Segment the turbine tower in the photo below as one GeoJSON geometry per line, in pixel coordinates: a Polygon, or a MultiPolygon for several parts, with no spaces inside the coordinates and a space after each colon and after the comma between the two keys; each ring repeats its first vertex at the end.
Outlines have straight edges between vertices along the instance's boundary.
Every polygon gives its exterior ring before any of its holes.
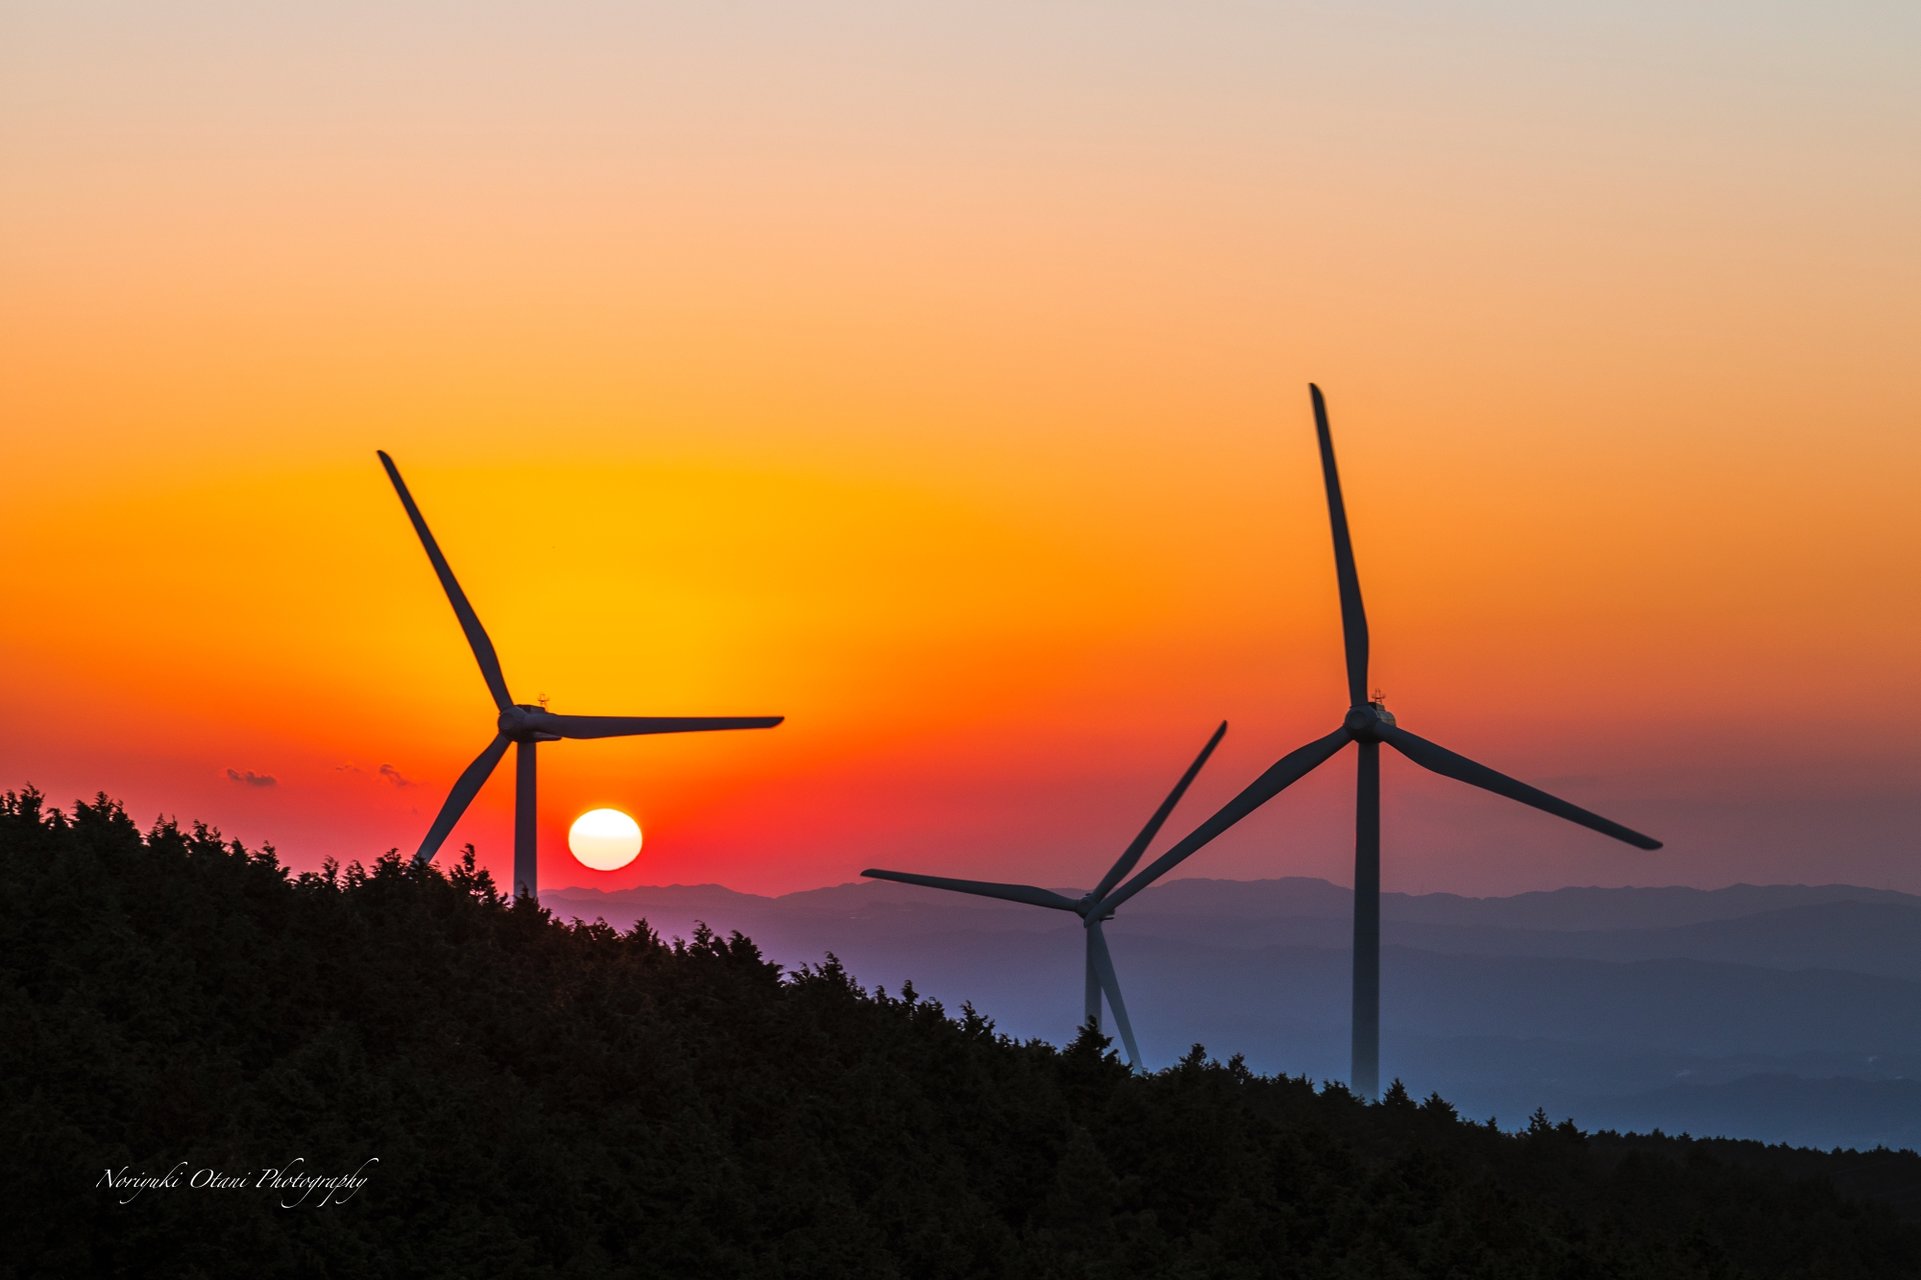
{"type": "Polygon", "coordinates": [[[536,748],[541,742],[715,730],[767,728],[781,723],[784,717],[643,717],[556,715],[541,705],[517,704],[511,699],[494,647],[436,542],[392,459],[383,450],[377,454],[435,571],[474,654],[497,709],[496,734],[455,783],[415,854],[415,863],[430,861],[512,743],[517,748],[514,853],[514,895],[537,899],[536,748]]]}
{"type": "Polygon", "coordinates": [[[1660,842],[1480,764],[1399,727],[1378,699],[1368,696],[1368,631],[1323,396],[1317,386],[1310,386],[1332,534],[1343,628],[1349,708],[1339,729],[1284,756],[1208,820],[1106,900],[1111,911],[1221,833],[1352,742],[1358,749],[1352,999],[1352,1088],[1364,1098],[1377,1096],[1379,1072],[1380,746],[1384,742],[1423,768],[1523,803],[1643,849],[1660,849],[1660,842]]]}
{"type": "Polygon", "coordinates": [[[1132,1066],[1140,1066],[1139,1051],[1128,1019],[1114,966],[1101,928],[1114,914],[1105,897],[1135,866],[1223,736],[1228,724],[1223,721],[1159,808],[1094,889],[1076,899],[1041,887],[956,879],[880,869],[865,869],[863,876],[925,886],[1073,912],[1083,921],[1085,944],[1085,1019],[1100,1027],[1102,997],[1104,992],[1132,1066]]]}

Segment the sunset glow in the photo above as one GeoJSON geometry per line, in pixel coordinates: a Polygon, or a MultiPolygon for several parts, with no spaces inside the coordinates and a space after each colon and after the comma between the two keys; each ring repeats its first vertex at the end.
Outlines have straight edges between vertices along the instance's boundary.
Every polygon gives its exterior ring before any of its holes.
{"type": "MultiPolygon", "coordinates": [[[[1921,312],[1913,15],[1748,14],[1711,32],[1657,6],[1498,18],[1401,5],[1319,9],[829,4],[649,14],[615,5],[484,10],[449,32],[426,9],[115,6],[110,24],[58,5],[11,13],[0,46],[0,134],[14,179],[0,208],[0,409],[13,487],[0,515],[12,576],[0,643],[0,786],[122,797],[137,819],[202,817],[302,868],[414,846],[486,734],[483,682],[374,456],[394,454],[496,645],[516,697],[609,714],[784,713],[778,730],[552,744],[541,751],[542,885],[716,882],[764,894],[845,881],[884,861],[1069,886],[1116,854],[1220,718],[1234,726],[1168,832],[1182,833],[1280,754],[1341,720],[1339,619],[1306,385],[1327,389],[1375,644],[1372,669],[1394,710],[1450,746],[1667,840],[1649,856],[1389,762],[1385,887],[1487,894],[1564,884],[1835,880],[1921,890],[1907,828],[1921,795],[1921,520],[1921,383],[1910,372],[1921,312]],[[567,856],[568,817],[613,794],[648,816],[650,856],[616,875],[588,875],[567,856]]],[[[1300,784],[1186,867],[1184,874],[1350,876],[1353,774],[1345,761],[1300,784]]],[[[505,769],[451,835],[508,882],[513,784],[505,769]]]]}

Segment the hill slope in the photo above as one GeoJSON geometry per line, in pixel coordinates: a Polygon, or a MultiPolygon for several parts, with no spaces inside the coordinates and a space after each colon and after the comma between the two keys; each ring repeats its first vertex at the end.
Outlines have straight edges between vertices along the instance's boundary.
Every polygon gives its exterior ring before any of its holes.
{"type": "Polygon", "coordinates": [[[539,910],[506,904],[472,864],[415,872],[395,858],[301,877],[202,828],[140,831],[105,797],[63,815],[29,792],[0,801],[0,883],[13,909],[0,915],[0,1120],[15,1137],[0,1189],[13,1223],[3,1274],[812,1275],[1287,1275],[1911,1276],[1921,1264],[1921,1159],[1905,1154],[1825,1155],[1752,1145],[1584,1134],[1541,1116],[1519,1136],[1459,1121],[1438,1097],[1419,1105],[1398,1090],[1380,1105],[1192,1054],[1168,1071],[1135,1076],[1089,1035],[1067,1048],[1010,1041],[977,1013],[863,990],[833,961],[784,975],[742,937],[664,944],[646,928],[564,927],[539,910]],[[366,1169],[367,1183],[341,1202],[285,1209],[252,1178],[298,1157],[319,1174],[366,1169]],[[133,1197],[98,1185],[107,1170],[160,1173],[177,1164],[235,1175],[236,1189],[151,1188],[133,1197]]]}

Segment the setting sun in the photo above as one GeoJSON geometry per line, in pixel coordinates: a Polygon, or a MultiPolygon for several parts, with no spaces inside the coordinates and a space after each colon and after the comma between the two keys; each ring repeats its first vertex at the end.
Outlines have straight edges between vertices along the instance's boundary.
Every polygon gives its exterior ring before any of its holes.
{"type": "Polygon", "coordinates": [[[636,858],[642,846],[642,834],[636,819],[618,809],[598,808],[584,813],[574,821],[569,832],[569,848],[582,865],[597,871],[613,871],[625,867],[636,858]]]}

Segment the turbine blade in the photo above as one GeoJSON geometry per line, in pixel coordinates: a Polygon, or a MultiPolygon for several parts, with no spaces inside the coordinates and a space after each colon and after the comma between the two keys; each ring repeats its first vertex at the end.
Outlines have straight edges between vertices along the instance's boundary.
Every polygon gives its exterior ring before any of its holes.
{"type": "Polygon", "coordinates": [[[861,873],[864,877],[887,880],[1070,911],[1078,911],[1075,901],[1055,892],[1032,886],[965,880],[880,869],[867,869],[861,873]]]}
{"type": "Polygon", "coordinates": [[[1090,917],[1087,926],[1091,941],[1090,957],[1095,965],[1098,979],[1113,1011],[1116,1025],[1132,1066],[1140,1067],[1141,1059],[1121,993],[1117,975],[1098,920],[1090,917]]]}
{"type": "Polygon", "coordinates": [[[1226,732],[1228,725],[1223,721],[1196,758],[1132,843],[1127,848],[1092,893],[1094,899],[1099,900],[1121,880],[1136,865],[1226,732]]]}
{"type": "Polygon", "coordinates": [[[422,544],[472,649],[497,708],[504,711],[512,703],[495,650],[475,612],[454,576],[392,459],[383,451],[376,451],[422,544]]]}
{"type": "Polygon", "coordinates": [[[442,843],[468,807],[504,754],[511,740],[506,735],[497,735],[461,775],[447,797],[415,856],[415,863],[430,861],[442,843]]]}
{"type": "Polygon", "coordinates": [[[1351,740],[1345,726],[1284,756],[1207,820],[1109,896],[1098,901],[1097,912],[1108,914],[1298,779],[1312,771],[1351,740]]]}
{"type": "Polygon", "coordinates": [[[1333,539],[1343,627],[1347,679],[1351,706],[1360,706],[1368,701],[1367,677],[1369,642],[1366,619],[1336,465],[1324,398],[1318,386],[1310,385],[1333,539]]]}
{"type": "Polygon", "coordinates": [[[549,713],[537,716],[536,724],[562,738],[587,739],[704,731],[769,728],[782,723],[783,716],[731,717],[623,717],[559,715],[549,713]]]}
{"type": "Polygon", "coordinates": [[[1480,764],[1398,727],[1382,726],[1380,730],[1382,738],[1415,763],[1429,770],[1520,802],[1644,849],[1652,850],[1662,847],[1660,842],[1480,764]]]}

